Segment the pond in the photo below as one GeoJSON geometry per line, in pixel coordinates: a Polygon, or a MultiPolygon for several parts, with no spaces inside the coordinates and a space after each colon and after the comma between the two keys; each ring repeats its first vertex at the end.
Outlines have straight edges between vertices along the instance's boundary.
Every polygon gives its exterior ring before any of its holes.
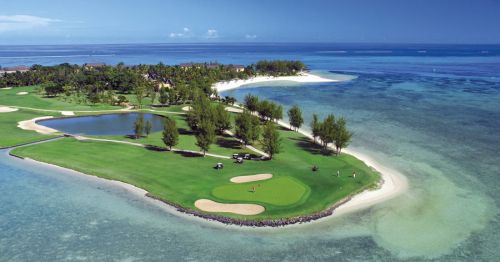
{"type": "Polygon", "coordinates": [[[164,120],[163,116],[147,113],[113,113],[115,114],[110,114],[87,116],[71,117],[43,120],[37,122],[38,124],[58,130],[65,133],[76,135],[106,136],[111,135],[132,135],[134,132],[134,124],[139,117],[143,117],[144,122],[151,121],[152,125],[151,133],[163,130],[164,120]]]}

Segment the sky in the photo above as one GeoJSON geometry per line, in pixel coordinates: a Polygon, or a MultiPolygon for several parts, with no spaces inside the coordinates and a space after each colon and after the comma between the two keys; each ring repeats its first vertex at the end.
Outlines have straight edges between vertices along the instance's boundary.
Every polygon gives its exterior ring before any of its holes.
{"type": "Polygon", "coordinates": [[[24,0],[20,1],[0,0],[0,45],[31,44],[135,43],[273,42],[325,42],[348,43],[411,43],[500,44],[500,0],[299,0],[266,0],[229,0],[163,0],[24,0]]]}

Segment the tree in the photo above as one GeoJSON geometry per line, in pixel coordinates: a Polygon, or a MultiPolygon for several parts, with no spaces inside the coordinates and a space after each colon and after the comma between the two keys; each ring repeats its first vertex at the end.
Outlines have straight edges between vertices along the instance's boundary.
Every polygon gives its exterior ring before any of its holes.
{"type": "Polygon", "coordinates": [[[205,119],[213,123],[213,110],[210,101],[207,96],[200,92],[194,98],[193,104],[187,114],[187,120],[188,124],[193,131],[197,129],[201,122],[201,121],[205,119]]]}
{"type": "Polygon", "coordinates": [[[225,107],[223,104],[219,104],[215,107],[213,116],[214,118],[214,123],[216,128],[220,134],[223,134],[225,130],[227,130],[231,129],[231,118],[229,113],[226,109],[225,111],[225,107]]]}
{"type": "Polygon", "coordinates": [[[158,85],[156,81],[150,83],[148,87],[149,87],[149,94],[151,101],[151,105],[154,105],[156,98],[158,89],[158,85]]]}
{"type": "Polygon", "coordinates": [[[250,94],[247,94],[244,99],[244,104],[247,109],[252,112],[257,111],[259,103],[259,101],[258,97],[250,94]]]}
{"type": "Polygon", "coordinates": [[[229,105],[235,105],[233,104],[237,101],[236,100],[234,97],[229,96],[225,96],[224,101],[225,99],[225,102],[229,105]]]}
{"type": "Polygon", "coordinates": [[[120,105],[124,104],[128,102],[127,98],[123,95],[119,95],[118,98],[117,103],[120,105]]]}
{"type": "Polygon", "coordinates": [[[168,89],[168,103],[171,105],[178,103],[179,97],[177,90],[174,88],[170,88],[172,89],[168,89]]]}
{"type": "Polygon", "coordinates": [[[152,128],[152,122],[149,120],[145,122],[144,130],[146,134],[146,136],[149,136],[150,133],[152,128]]]}
{"type": "Polygon", "coordinates": [[[89,101],[93,104],[99,103],[100,101],[99,95],[96,91],[92,91],[88,93],[87,96],[88,101],[89,101]]]}
{"type": "Polygon", "coordinates": [[[235,123],[236,129],[235,136],[242,141],[245,146],[249,144],[253,141],[257,140],[260,135],[259,119],[254,116],[248,111],[245,111],[241,114],[237,115],[235,119],[235,123]]]}
{"type": "Polygon", "coordinates": [[[344,118],[342,117],[337,120],[336,125],[335,144],[336,149],[338,156],[341,152],[342,148],[344,148],[348,146],[351,140],[352,136],[352,132],[349,131],[346,126],[346,122],[344,118]]]}
{"type": "Polygon", "coordinates": [[[296,105],[295,105],[288,111],[288,115],[291,127],[296,129],[297,132],[299,128],[300,128],[304,121],[302,117],[302,113],[300,108],[296,105]]]}
{"type": "Polygon", "coordinates": [[[276,154],[280,152],[280,146],[281,142],[279,137],[279,133],[276,128],[275,124],[271,122],[269,122],[265,124],[263,134],[262,143],[264,151],[268,154],[269,154],[270,159],[271,158],[276,154]]]}
{"type": "Polygon", "coordinates": [[[196,140],[197,140],[196,144],[203,152],[204,157],[209,149],[211,144],[214,143],[215,139],[215,127],[213,123],[207,119],[203,119],[200,124],[197,130],[196,135],[196,140]]]}
{"type": "Polygon", "coordinates": [[[329,114],[331,115],[328,115],[320,126],[320,131],[319,136],[323,145],[323,148],[326,153],[329,146],[327,145],[333,142],[334,142],[336,135],[336,129],[337,131],[336,125],[335,118],[333,114],[329,114]]]}
{"type": "Polygon", "coordinates": [[[170,149],[171,151],[173,146],[177,145],[178,141],[179,134],[178,129],[177,129],[175,120],[174,120],[170,118],[166,118],[165,124],[164,126],[163,135],[162,139],[165,145],[170,149]]]}
{"type": "Polygon", "coordinates": [[[144,86],[137,86],[134,90],[134,94],[135,94],[139,109],[140,108],[142,108],[143,101],[144,95],[145,97],[146,90],[144,86]]]}
{"type": "Polygon", "coordinates": [[[162,106],[163,104],[163,106],[167,104],[169,100],[169,92],[164,89],[166,88],[162,88],[160,91],[159,101],[162,106]]]}
{"type": "Polygon", "coordinates": [[[134,130],[135,138],[137,139],[141,137],[142,137],[144,129],[144,119],[143,114],[140,114],[134,123],[134,130]]]}
{"type": "Polygon", "coordinates": [[[319,138],[320,132],[321,124],[319,121],[317,114],[313,114],[313,118],[310,125],[312,131],[312,135],[315,143],[316,143],[318,136],[319,138]]]}
{"type": "Polygon", "coordinates": [[[49,83],[44,86],[44,88],[45,92],[48,97],[52,97],[62,93],[65,91],[63,86],[53,83],[49,83]]]}
{"type": "Polygon", "coordinates": [[[277,121],[283,118],[283,107],[280,105],[271,102],[271,118],[273,121],[277,121]]]}
{"type": "Polygon", "coordinates": [[[262,120],[266,120],[270,119],[272,116],[273,110],[272,106],[270,102],[266,100],[263,100],[258,103],[257,111],[262,120]]]}

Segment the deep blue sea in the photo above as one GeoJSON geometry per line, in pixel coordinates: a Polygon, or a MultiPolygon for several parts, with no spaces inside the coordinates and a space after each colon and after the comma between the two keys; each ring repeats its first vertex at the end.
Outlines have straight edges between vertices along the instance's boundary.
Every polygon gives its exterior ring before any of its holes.
{"type": "Polygon", "coordinates": [[[307,123],[314,112],[324,116],[330,113],[346,117],[354,133],[352,148],[404,174],[409,180],[409,190],[399,197],[362,211],[297,227],[268,230],[235,229],[186,218],[173,214],[120,188],[41,166],[29,166],[0,152],[0,261],[52,261],[56,260],[125,261],[182,261],[186,260],[225,261],[364,261],[416,261],[433,259],[439,261],[497,261],[500,254],[500,119],[500,45],[385,45],[351,44],[152,44],[143,45],[0,46],[0,66],[17,65],[100,62],[133,64],[197,62],[216,61],[222,63],[249,64],[261,59],[298,59],[304,61],[311,71],[326,77],[351,79],[343,82],[316,84],[277,83],[255,85],[223,93],[240,98],[250,93],[279,102],[287,108],[296,103],[303,108],[307,123]]]}

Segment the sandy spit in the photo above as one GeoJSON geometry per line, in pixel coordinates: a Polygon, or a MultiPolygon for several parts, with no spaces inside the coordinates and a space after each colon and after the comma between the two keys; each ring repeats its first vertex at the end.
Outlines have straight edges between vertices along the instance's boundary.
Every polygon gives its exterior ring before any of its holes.
{"type": "Polygon", "coordinates": [[[37,124],[36,121],[53,118],[53,116],[44,116],[42,117],[38,117],[33,119],[21,121],[18,122],[18,127],[24,130],[30,130],[35,131],[41,134],[52,134],[60,131],[48,127],[37,124]]]}

